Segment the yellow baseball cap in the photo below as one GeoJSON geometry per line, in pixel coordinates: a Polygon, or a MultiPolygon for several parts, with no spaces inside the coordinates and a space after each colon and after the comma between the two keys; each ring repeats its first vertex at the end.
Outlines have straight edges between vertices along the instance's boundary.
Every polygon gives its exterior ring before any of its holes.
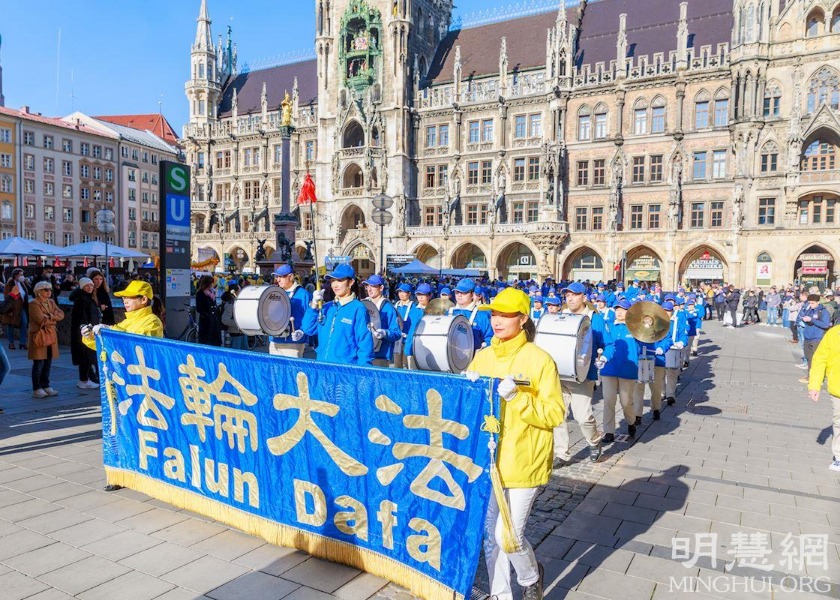
{"type": "Polygon", "coordinates": [[[479,306],[479,310],[490,310],[502,313],[519,313],[528,316],[530,312],[530,299],[526,293],[516,288],[509,287],[504,289],[495,296],[491,303],[479,306]]]}
{"type": "Polygon", "coordinates": [[[132,280],[125,289],[119,292],[115,292],[113,296],[122,297],[132,297],[145,296],[151,300],[153,299],[154,295],[153,289],[149,283],[137,280],[132,280]]]}

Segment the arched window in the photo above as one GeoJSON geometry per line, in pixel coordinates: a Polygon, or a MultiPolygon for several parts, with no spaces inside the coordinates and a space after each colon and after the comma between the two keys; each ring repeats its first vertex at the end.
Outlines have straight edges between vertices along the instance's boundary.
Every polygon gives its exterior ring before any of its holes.
{"type": "Polygon", "coordinates": [[[644,135],[648,133],[648,120],[647,101],[643,98],[638,98],[634,104],[634,135],[644,135]]]}
{"type": "Polygon", "coordinates": [[[837,7],[834,12],[831,19],[830,28],[831,33],[840,33],[840,7],[837,7]]]}
{"type": "Polygon", "coordinates": [[[2,209],[0,209],[0,219],[5,220],[12,220],[12,204],[8,201],[4,201],[2,204],[2,209]]]}
{"type": "Polygon", "coordinates": [[[371,141],[370,146],[377,147],[381,146],[381,142],[379,130],[377,127],[373,127],[371,131],[371,141]]]}
{"type": "Polygon", "coordinates": [[[592,136],[592,117],[590,108],[585,105],[578,110],[578,141],[589,141],[592,136]]]}
{"type": "Polygon", "coordinates": [[[345,128],[343,136],[343,148],[352,148],[364,146],[364,132],[361,125],[356,121],[354,120],[349,122],[345,128]]]}
{"type": "Polygon", "coordinates": [[[765,89],[765,93],[763,101],[763,115],[765,118],[772,117],[778,117],[780,113],[780,105],[781,93],[779,84],[774,81],[767,84],[765,89]]]}
{"type": "Polygon", "coordinates": [[[729,91],[721,87],[715,94],[714,113],[714,127],[727,127],[729,119],[729,91]]]}
{"type": "Polygon", "coordinates": [[[821,25],[825,19],[823,11],[819,8],[812,10],[806,19],[806,31],[805,33],[806,37],[814,37],[820,35],[821,25]]]}
{"type": "Polygon", "coordinates": [[[666,129],[666,100],[661,96],[657,96],[651,104],[651,133],[664,133],[666,129]]]}
{"type": "Polygon", "coordinates": [[[743,6],[736,10],[738,15],[737,36],[737,42],[740,46],[744,41],[744,33],[746,14],[746,10],[743,6]]]}
{"type": "Polygon", "coordinates": [[[777,144],[773,141],[769,141],[762,147],[761,154],[761,173],[763,174],[776,172],[778,164],[778,154],[779,152],[777,144]]]}
{"type": "Polygon", "coordinates": [[[806,146],[802,158],[801,167],[803,171],[818,171],[831,170],[835,169],[837,162],[838,149],[835,143],[825,138],[817,138],[806,146]]]}
{"type": "Polygon", "coordinates": [[[605,139],[608,135],[608,110],[606,105],[600,102],[595,108],[595,139],[598,140],[605,139]]]}
{"type": "Polygon", "coordinates": [[[708,93],[704,90],[695,97],[695,129],[702,129],[710,127],[710,101],[708,93]]]}
{"type": "Polygon", "coordinates": [[[362,169],[356,164],[351,164],[345,169],[343,180],[343,188],[361,188],[364,184],[364,175],[362,169]]]}
{"type": "Polygon", "coordinates": [[[746,43],[750,43],[754,41],[754,33],[755,13],[755,9],[752,4],[747,8],[746,19],[745,39],[744,42],[746,43]]]}
{"type": "Polygon", "coordinates": [[[840,109],[840,80],[838,77],[837,72],[827,67],[822,67],[811,79],[808,86],[807,107],[807,113],[814,113],[823,103],[828,103],[830,107],[836,110],[840,109]]]}

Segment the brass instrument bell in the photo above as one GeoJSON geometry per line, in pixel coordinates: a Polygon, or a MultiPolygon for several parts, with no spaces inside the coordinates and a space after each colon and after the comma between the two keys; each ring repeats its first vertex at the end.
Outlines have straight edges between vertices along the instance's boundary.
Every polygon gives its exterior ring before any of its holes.
{"type": "Polygon", "coordinates": [[[626,311],[625,324],[634,338],[645,343],[656,343],[667,336],[670,328],[670,318],[664,309],[653,301],[642,301],[633,305],[626,311]]]}
{"type": "Polygon", "coordinates": [[[454,307],[454,303],[447,299],[441,298],[437,298],[429,302],[424,312],[425,315],[438,316],[447,315],[450,309],[454,307]]]}

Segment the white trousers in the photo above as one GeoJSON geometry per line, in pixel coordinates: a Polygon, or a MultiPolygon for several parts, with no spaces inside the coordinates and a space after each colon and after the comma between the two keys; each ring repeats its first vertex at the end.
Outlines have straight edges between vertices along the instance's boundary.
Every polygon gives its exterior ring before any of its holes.
{"type": "Polygon", "coordinates": [[[626,379],[621,379],[617,377],[601,375],[601,379],[604,402],[604,421],[603,425],[604,433],[614,434],[616,427],[616,399],[619,398],[624,415],[625,421],[630,425],[634,424],[635,418],[633,401],[636,383],[638,383],[634,380],[626,379]]]}
{"type": "Polygon", "coordinates": [[[644,383],[642,382],[636,382],[633,400],[635,415],[640,418],[643,414],[645,385],[649,385],[651,392],[651,410],[661,410],[661,401],[663,388],[665,381],[665,367],[655,366],[654,371],[655,376],[653,381],[644,383]]]}
{"type": "Polygon", "coordinates": [[[678,368],[665,368],[665,396],[669,398],[676,398],[676,391],[680,369],[678,368]]]}
{"type": "Polygon", "coordinates": [[[297,358],[302,358],[304,353],[305,344],[280,343],[270,342],[269,347],[269,354],[297,358]]]}
{"type": "Polygon", "coordinates": [[[835,460],[840,460],[840,397],[832,396],[831,397],[833,412],[833,434],[832,449],[835,460]]]}
{"type": "Polygon", "coordinates": [[[597,429],[597,423],[593,413],[592,401],[595,381],[586,381],[582,383],[562,381],[563,398],[566,404],[566,416],[561,424],[554,429],[555,456],[565,461],[571,460],[568,420],[570,411],[579,425],[584,436],[590,446],[596,446],[601,442],[601,437],[597,429]]]}
{"type": "Polygon", "coordinates": [[[698,335],[694,336],[690,339],[690,345],[691,351],[696,353],[698,351],[699,345],[699,332],[698,335]]]}
{"type": "Polygon", "coordinates": [[[503,525],[494,493],[490,492],[490,500],[485,522],[484,551],[490,585],[490,594],[501,600],[513,600],[510,570],[511,564],[516,572],[518,585],[528,586],[537,582],[539,578],[538,563],[532,547],[525,536],[524,532],[533,503],[540,488],[510,488],[505,490],[515,534],[519,542],[520,550],[512,554],[505,553],[501,547],[503,536],[503,525]]]}

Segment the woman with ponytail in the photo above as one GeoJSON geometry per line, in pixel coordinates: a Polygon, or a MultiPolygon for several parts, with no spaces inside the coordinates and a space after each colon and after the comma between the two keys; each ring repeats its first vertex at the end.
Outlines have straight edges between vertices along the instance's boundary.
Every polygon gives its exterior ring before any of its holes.
{"type": "Polygon", "coordinates": [[[489,303],[478,308],[491,311],[491,324],[494,335],[489,346],[477,352],[466,375],[471,379],[484,376],[500,379],[498,392],[502,399],[500,429],[496,454],[496,468],[490,471],[496,480],[485,523],[485,556],[490,580],[490,594],[500,600],[513,600],[509,566],[514,567],[525,600],[540,600],[543,596],[543,571],[525,534],[525,529],[532,506],[540,487],[548,483],[552,470],[554,451],[553,430],[564,420],[565,408],[556,365],[550,355],[532,343],[537,330],[530,316],[530,298],[517,288],[506,288],[489,303]]]}

